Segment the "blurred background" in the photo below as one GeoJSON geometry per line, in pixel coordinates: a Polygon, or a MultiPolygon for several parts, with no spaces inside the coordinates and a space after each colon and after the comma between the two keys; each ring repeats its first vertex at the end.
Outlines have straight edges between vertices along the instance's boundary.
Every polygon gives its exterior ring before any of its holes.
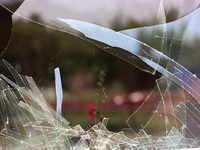
{"type": "MultiPolygon", "coordinates": [[[[199,1],[184,1],[180,0],[174,1],[163,1],[163,6],[161,6],[160,0],[154,1],[145,0],[139,1],[134,0],[130,1],[110,0],[108,3],[106,0],[98,1],[91,1],[87,0],[83,1],[74,0],[73,2],[68,0],[64,1],[59,1],[45,0],[41,1],[37,0],[26,0],[12,16],[12,31],[9,43],[5,51],[1,54],[1,58],[7,60],[20,74],[30,76],[34,79],[39,88],[46,99],[54,109],[56,105],[54,68],[60,67],[64,97],[63,102],[63,116],[69,121],[71,126],[79,124],[85,129],[93,120],[89,119],[87,115],[90,103],[96,105],[98,89],[97,85],[99,72],[102,70],[106,73],[104,85],[106,89],[102,98],[105,102],[101,107],[102,116],[109,118],[108,129],[112,131],[119,131],[123,128],[129,127],[125,124],[128,118],[144,101],[156,85],[155,80],[162,76],[158,73],[154,75],[142,71],[130,64],[101,50],[90,43],[69,34],[53,29],[54,25],[54,21],[58,18],[75,19],[89,22],[106,27],[110,28],[117,31],[134,28],[145,27],[153,25],[171,22],[181,18],[193,11],[198,7],[199,1]],[[163,11],[165,18],[161,15],[157,15],[163,11]]],[[[181,32],[185,33],[181,40],[182,42],[177,61],[193,73],[199,77],[200,73],[199,69],[200,65],[200,54],[199,50],[200,46],[200,35],[199,22],[200,14],[198,10],[189,21],[176,28],[181,32]]],[[[1,1],[9,10],[15,11],[15,5],[19,6],[22,1],[1,1]]],[[[148,37],[148,33],[139,32],[137,36],[141,40],[148,37]]],[[[7,74],[3,66],[1,65],[0,72],[7,74]]],[[[154,40],[149,39],[148,44],[153,45],[154,40]]],[[[148,128],[155,128],[154,123],[148,128]]],[[[1,33],[5,29],[1,25],[1,33]]],[[[136,121],[141,118],[135,118],[135,123],[136,121]]],[[[5,38],[1,35],[1,40],[5,38]]]]}

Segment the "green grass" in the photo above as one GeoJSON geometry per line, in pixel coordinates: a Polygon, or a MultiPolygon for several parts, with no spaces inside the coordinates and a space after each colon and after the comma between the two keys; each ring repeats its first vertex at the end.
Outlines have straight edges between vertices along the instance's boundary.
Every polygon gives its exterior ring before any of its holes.
{"type": "MultiPolygon", "coordinates": [[[[115,110],[113,110],[111,111],[103,112],[102,115],[107,118],[109,118],[109,122],[108,123],[107,128],[111,131],[117,132],[124,128],[129,128],[126,122],[129,116],[129,115],[127,112],[115,110]]],[[[72,127],[78,124],[80,124],[84,130],[85,129],[86,129],[89,123],[90,124],[92,121],[94,124],[94,119],[89,119],[87,115],[87,112],[78,111],[74,111],[72,112],[64,112],[63,115],[70,123],[70,127],[71,125],[72,127]]],[[[160,132],[165,131],[165,128],[163,118],[159,117],[157,118],[155,118],[151,121],[148,124],[145,128],[145,132],[146,130],[149,134],[153,133],[157,134],[156,133],[160,132]]],[[[131,122],[131,123],[136,124],[143,122],[145,122],[145,119],[147,115],[146,113],[141,113],[136,116],[135,116],[131,122]]]]}
{"type": "MultiPolygon", "coordinates": [[[[126,122],[127,117],[128,119],[128,114],[125,112],[115,111],[112,111],[108,112],[104,112],[102,113],[103,117],[109,118],[108,126],[109,130],[113,131],[117,131],[121,130],[121,128],[127,127],[126,122]]],[[[69,112],[65,111],[62,115],[70,122],[70,126],[74,126],[78,124],[80,124],[84,130],[85,129],[86,129],[89,123],[90,124],[92,121],[94,124],[94,119],[89,119],[87,115],[87,112],[77,111],[73,111],[69,112]]]]}

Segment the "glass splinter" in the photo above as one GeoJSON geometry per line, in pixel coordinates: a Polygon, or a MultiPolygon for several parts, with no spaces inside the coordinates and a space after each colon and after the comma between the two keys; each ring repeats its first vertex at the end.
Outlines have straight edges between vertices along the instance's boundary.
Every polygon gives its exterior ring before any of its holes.
{"type": "MultiPolygon", "coordinates": [[[[0,52],[4,51],[7,47],[11,32],[11,16],[16,15],[25,19],[46,27],[73,35],[89,42],[107,52],[126,61],[144,71],[154,75],[157,71],[162,74],[161,78],[155,81],[156,86],[136,111],[128,118],[127,123],[131,133],[136,136],[132,138],[127,137],[122,131],[116,133],[108,130],[107,127],[109,118],[105,118],[100,122],[89,129],[85,130],[79,125],[71,127],[66,119],[62,117],[62,102],[63,98],[61,78],[59,68],[55,68],[55,85],[57,104],[56,111],[48,104],[31,77],[25,77],[21,75],[5,60],[2,61],[15,81],[11,81],[9,78],[2,74],[0,76],[0,123],[0,149],[85,149],[87,150],[92,149],[105,150],[118,149],[142,149],[199,149],[200,132],[200,80],[178,61],[184,47],[183,42],[186,31],[194,16],[200,12],[199,0],[193,1],[196,7],[185,12],[188,1],[179,1],[178,14],[169,19],[169,14],[173,6],[173,1],[162,0],[158,3],[154,2],[158,9],[154,25],[148,27],[144,27],[117,31],[80,20],[69,19],[60,12],[58,17],[50,13],[51,21],[43,23],[39,19],[20,14],[14,13],[24,0],[18,0],[14,1],[4,1],[0,2],[0,12],[9,16],[7,29],[0,28],[3,31],[1,37],[0,52]],[[146,38],[140,39],[137,34],[141,33],[150,34],[146,38]],[[11,7],[10,3],[16,3],[15,7],[11,7]]],[[[36,4],[39,6],[43,6],[41,1],[37,0],[33,2],[26,0],[20,8],[25,10],[28,4],[36,4]]],[[[54,9],[46,7],[42,10],[52,10],[54,9]]],[[[1,25],[5,18],[0,17],[1,25]]],[[[54,4],[50,6],[56,7],[54,4]]]]}

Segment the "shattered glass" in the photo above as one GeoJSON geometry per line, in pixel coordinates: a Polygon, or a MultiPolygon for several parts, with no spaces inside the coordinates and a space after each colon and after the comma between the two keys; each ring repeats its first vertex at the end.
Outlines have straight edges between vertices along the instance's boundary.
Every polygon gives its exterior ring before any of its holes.
{"type": "MultiPolygon", "coordinates": [[[[189,1],[180,1],[179,8],[177,8],[178,14],[173,20],[168,20],[168,13],[170,12],[173,2],[166,0],[155,2],[157,6],[157,15],[154,24],[148,26],[120,31],[116,31],[102,26],[96,25],[92,22],[84,22],[81,18],[71,17],[70,20],[65,11],[60,11],[58,15],[52,13],[44,23],[37,20],[39,18],[32,18],[26,14],[26,9],[28,5],[37,6],[36,10],[45,3],[44,11],[50,11],[57,8],[51,0],[43,2],[38,0],[34,1],[29,0],[21,1],[2,1],[0,4],[2,10],[11,16],[16,16],[54,30],[58,30],[90,42],[94,45],[111,54],[118,57],[144,71],[153,74],[160,73],[162,76],[156,81],[156,86],[145,100],[136,111],[127,118],[127,124],[135,138],[130,138],[125,135],[123,131],[117,133],[110,131],[106,128],[109,123],[108,118],[104,118],[102,122],[96,124],[86,131],[79,124],[71,128],[70,121],[61,116],[62,92],[62,88],[60,75],[58,67],[55,71],[56,82],[57,112],[49,105],[41,93],[33,79],[30,77],[20,75],[7,61],[1,60],[10,73],[14,81],[2,74],[0,76],[0,86],[1,120],[0,145],[2,149],[101,149],[175,149],[198,148],[200,147],[199,143],[200,137],[199,131],[200,127],[200,81],[196,75],[184,67],[187,66],[186,60],[181,60],[182,53],[187,40],[192,36],[188,34],[191,21],[196,20],[200,13],[199,0],[194,1],[192,6],[185,10],[189,1]],[[137,34],[142,32],[149,34],[144,38],[140,39],[137,34]],[[154,122],[157,126],[156,131],[150,129],[154,122]],[[16,3],[15,7],[11,7],[11,3],[16,3]],[[139,117],[145,111],[146,115],[139,117]],[[140,119],[136,124],[136,117],[140,119]],[[22,14],[23,9],[25,10],[22,14]]],[[[5,37],[6,41],[1,44],[1,53],[5,50],[9,41],[12,21],[9,19],[9,25],[5,37]]],[[[195,29],[197,33],[199,29],[195,29]]]]}

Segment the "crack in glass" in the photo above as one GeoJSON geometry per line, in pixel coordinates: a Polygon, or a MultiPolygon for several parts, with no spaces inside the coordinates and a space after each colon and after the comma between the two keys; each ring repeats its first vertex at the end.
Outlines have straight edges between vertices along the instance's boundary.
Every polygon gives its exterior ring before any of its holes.
{"type": "MultiPolygon", "coordinates": [[[[199,148],[199,144],[200,136],[199,132],[200,126],[200,80],[193,74],[179,63],[180,52],[186,30],[193,18],[200,10],[198,1],[196,7],[185,14],[184,11],[187,1],[182,1],[178,15],[172,20],[168,20],[168,14],[171,8],[171,1],[160,1],[157,14],[155,25],[144,27],[117,31],[90,23],[73,19],[65,19],[65,17],[52,16],[51,22],[43,23],[17,13],[14,13],[23,1],[14,1],[18,4],[13,8],[8,4],[13,2],[4,1],[0,3],[0,10],[6,11],[10,17],[14,14],[41,25],[73,35],[89,42],[107,52],[126,61],[144,71],[153,74],[158,72],[163,75],[160,79],[156,80],[156,86],[137,110],[128,118],[126,123],[135,135],[132,139],[127,137],[122,131],[117,133],[109,131],[106,127],[108,123],[108,118],[104,118],[103,121],[95,125],[86,131],[79,125],[70,128],[69,122],[61,116],[61,104],[59,103],[59,108],[58,113],[48,104],[40,92],[32,78],[20,75],[7,61],[3,60],[3,63],[9,71],[15,81],[15,83],[2,74],[0,76],[0,99],[1,107],[0,112],[2,122],[0,136],[0,146],[4,149],[106,149],[172,149],[199,148]],[[141,39],[137,36],[141,32],[149,34],[148,37],[141,39]],[[152,122],[156,122],[158,132],[151,130],[152,122]],[[140,118],[141,114],[145,111],[147,115],[140,118]],[[136,118],[139,118],[135,124],[136,118]]],[[[7,34],[2,36],[7,39],[0,52],[5,50],[9,40],[11,29],[10,25],[7,34]]],[[[56,72],[56,82],[61,85],[59,76],[56,72]]],[[[21,8],[30,2],[24,1],[21,8]]],[[[35,1],[38,6],[41,2],[35,1]]],[[[12,23],[9,19],[9,25],[12,23]]]]}

